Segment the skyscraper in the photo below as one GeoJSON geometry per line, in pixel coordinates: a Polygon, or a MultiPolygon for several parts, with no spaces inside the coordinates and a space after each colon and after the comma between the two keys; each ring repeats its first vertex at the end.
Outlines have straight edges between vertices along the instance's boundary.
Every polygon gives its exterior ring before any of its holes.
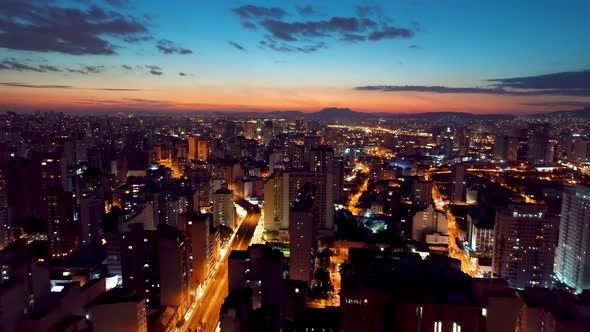
{"type": "Polygon", "coordinates": [[[235,223],[235,209],[232,198],[233,191],[226,188],[217,189],[213,195],[213,216],[214,226],[224,225],[233,229],[237,226],[235,223]]]}
{"type": "Polygon", "coordinates": [[[461,203],[465,201],[464,196],[465,198],[466,176],[466,165],[460,164],[455,164],[452,169],[452,186],[451,201],[454,203],[461,203]]]}
{"type": "Polygon", "coordinates": [[[551,161],[549,160],[550,152],[549,146],[550,132],[550,125],[547,123],[530,123],[528,129],[527,135],[528,139],[528,148],[527,159],[529,163],[534,164],[545,164],[551,161]]]}
{"type": "Polygon", "coordinates": [[[494,233],[494,251],[492,267],[493,276],[504,279],[514,288],[524,288],[533,286],[544,287],[551,285],[551,277],[553,266],[559,219],[555,217],[547,215],[547,210],[545,206],[533,204],[514,204],[505,209],[497,210],[494,233]]]}
{"type": "Polygon", "coordinates": [[[493,158],[496,160],[509,161],[513,161],[517,160],[517,156],[518,146],[519,143],[518,138],[510,136],[504,135],[496,135],[494,143],[493,152],[493,158]]]}
{"type": "Polygon", "coordinates": [[[208,141],[205,139],[193,136],[189,136],[188,139],[188,158],[193,160],[204,161],[208,159],[209,154],[208,145],[208,141]]]}
{"type": "Polygon", "coordinates": [[[580,185],[576,185],[565,190],[562,197],[562,203],[558,245],[556,252],[554,272],[557,279],[578,292],[590,288],[590,245],[590,241],[588,241],[590,234],[590,187],[580,185]]]}
{"type": "Polygon", "coordinates": [[[315,186],[307,183],[302,189],[296,202],[290,211],[290,222],[289,226],[290,246],[290,266],[289,275],[290,279],[304,281],[309,285],[313,275],[313,262],[317,245],[317,223],[318,219],[317,206],[317,201],[315,195],[317,191],[315,186]]]}

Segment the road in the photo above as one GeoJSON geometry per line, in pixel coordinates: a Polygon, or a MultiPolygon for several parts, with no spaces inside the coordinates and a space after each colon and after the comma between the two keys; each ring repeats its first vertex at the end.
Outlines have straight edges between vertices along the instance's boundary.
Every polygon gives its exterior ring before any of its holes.
{"type": "Polygon", "coordinates": [[[436,208],[445,212],[447,217],[449,238],[448,252],[450,257],[457,259],[461,261],[461,270],[465,273],[473,277],[479,276],[479,266],[476,260],[472,259],[465,249],[460,248],[457,244],[457,240],[459,237],[459,232],[457,223],[454,216],[446,204],[443,200],[436,184],[433,184],[432,189],[432,197],[436,208]]]}
{"type": "MultiPolygon", "coordinates": [[[[228,267],[227,260],[229,253],[222,257],[219,267],[213,277],[213,281],[205,291],[193,314],[183,330],[183,331],[202,332],[212,332],[216,329],[219,319],[219,315],[221,307],[228,293],[228,267]]],[[[231,244],[231,250],[246,250],[249,246],[261,214],[260,208],[238,197],[235,202],[247,211],[247,214],[236,232],[231,244]]]]}

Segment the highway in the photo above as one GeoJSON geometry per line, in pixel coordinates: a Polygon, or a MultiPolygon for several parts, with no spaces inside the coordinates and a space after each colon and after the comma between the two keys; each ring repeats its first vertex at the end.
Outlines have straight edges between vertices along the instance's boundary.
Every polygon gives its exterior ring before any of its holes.
{"type": "MultiPolygon", "coordinates": [[[[203,295],[188,322],[183,327],[182,331],[197,332],[211,332],[215,331],[219,320],[219,315],[221,307],[228,293],[228,267],[227,260],[229,253],[222,255],[222,260],[213,276],[213,279],[209,286],[204,291],[203,295]]],[[[230,246],[231,250],[246,250],[250,244],[260,217],[262,212],[259,207],[252,204],[241,198],[236,198],[235,202],[247,211],[247,213],[237,230],[233,238],[230,246]]]]}

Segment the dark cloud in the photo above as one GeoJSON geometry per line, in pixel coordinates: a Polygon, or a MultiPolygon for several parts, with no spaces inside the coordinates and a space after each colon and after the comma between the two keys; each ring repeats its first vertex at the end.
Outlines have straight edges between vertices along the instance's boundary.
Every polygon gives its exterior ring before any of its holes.
{"type": "Polygon", "coordinates": [[[492,82],[499,86],[506,88],[523,89],[590,89],[590,70],[582,70],[580,71],[562,72],[536,76],[520,77],[496,79],[489,79],[488,82],[492,82]]]}
{"type": "Polygon", "coordinates": [[[84,8],[75,7],[65,8],[49,1],[2,0],[0,8],[0,47],[8,49],[41,52],[55,52],[76,55],[108,55],[115,54],[116,46],[112,43],[113,39],[118,40],[131,40],[135,38],[140,39],[148,34],[148,30],[144,22],[130,16],[121,14],[111,10],[107,11],[95,6],[84,8]]]}
{"type": "Polygon", "coordinates": [[[413,37],[414,33],[413,31],[405,28],[386,27],[388,28],[379,31],[375,31],[368,35],[368,39],[372,41],[378,41],[386,39],[392,39],[409,38],[413,37]]]}
{"type": "Polygon", "coordinates": [[[0,86],[19,87],[24,88],[47,89],[67,89],[86,90],[109,91],[145,91],[145,90],[129,88],[85,88],[77,87],[69,85],[55,85],[33,84],[17,82],[0,82],[0,86]]]}
{"type": "Polygon", "coordinates": [[[287,44],[288,43],[279,42],[271,38],[268,38],[259,42],[259,46],[262,48],[266,48],[282,53],[297,53],[295,52],[304,53],[311,53],[319,50],[326,47],[326,43],[320,42],[313,44],[308,44],[301,46],[295,46],[287,44]]]}
{"type": "Polygon", "coordinates": [[[297,12],[302,16],[310,16],[316,13],[311,5],[306,5],[304,6],[297,6],[297,12]]]}
{"type": "Polygon", "coordinates": [[[163,39],[162,39],[157,42],[156,46],[159,51],[165,54],[179,54],[184,55],[191,54],[194,52],[190,49],[184,48],[178,45],[169,40],[163,39]]]}
{"type": "Polygon", "coordinates": [[[398,92],[425,92],[447,94],[489,94],[500,95],[523,96],[561,95],[566,96],[590,96],[590,89],[553,89],[531,90],[523,90],[507,89],[496,87],[457,87],[435,86],[402,86],[380,85],[378,86],[365,86],[355,87],[356,90],[369,91],[398,92]]]}
{"type": "Polygon", "coordinates": [[[122,68],[126,70],[132,70],[133,68],[132,66],[126,65],[121,65],[122,68]]]}
{"type": "Polygon", "coordinates": [[[542,101],[540,102],[531,102],[521,103],[521,105],[529,106],[542,107],[550,107],[559,108],[566,107],[577,108],[581,108],[590,107],[590,101],[542,101]]]}
{"type": "Polygon", "coordinates": [[[280,19],[288,14],[282,9],[277,7],[264,7],[252,5],[245,5],[240,7],[232,9],[232,12],[238,16],[242,19],[252,19],[271,18],[280,19]]]}
{"type": "Polygon", "coordinates": [[[256,30],[257,27],[256,24],[253,23],[248,21],[244,21],[242,22],[241,23],[242,27],[249,30],[256,30]]]}
{"type": "Polygon", "coordinates": [[[71,73],[88,74],[97,74],[102,72],[106,69],[105,68],[104,66],[90,66],[85,65],[81,66],[81,69],[76,69],[66,68],[67,71],[71,73]]]}
{"type": "Polygon", "coordinates": [[[187,74],[183,72],[181,72],[180,71],[179,76],[187,76],[187,74]]]}
{"type": "Polygon", "coordinates": [[[237,49],[238,50],[242,51],[246,51],[246,49],[241,45],[235,42],[230,40],[229,42],[228,40],[228,44],[237,49]]]}
{"type": "Polygon", "coordinates": [[[157,66],[153,65],[145,65],[145,67],[149,69],[149,73],[153,75],[159,76],[163,74],[163,72],[161,68],[157,66]]]}
{"type": "MultiPolygon", "coordinates": [[[[336,16],[323,19],[310,20],[306,19],[286,19],[287,13],[279,8],[271,8],[252,6],[244,6],[233,10],[242,20],[242,25],[246,28],[252,30],[260,29],[266,34],[259,43],[259,47],[286,53],[293,52],[312,52],[326,47],[330,41],[336,41],[354,43],[371,41],[375,42],[390,39],[408,39],[414,37],[414,32],[411,27],[401,27],[392,25],[392,20],[384,16],[380,8],[376,6],[359,6],[356,11],[358,15],[350,17],[342,17],[336,16]]],[[[297,7],[300,16],[308,16],[314,13],[313,7],[309,6],[297,7]]]]}
{"type": "Polygon", "coordinates": [[[97,74],[103,72],[105,69],[105,67],[101,65],[93,66],[83,65],[78,69],[74,68],[60,67],[48,64],[44,60],[42,64],[37,64],[31,59],[25,59],[21,61],[14,58],[9,58],[1,61],[0,64],[0,70],[10,70],[24,72],[28,71],[33,72],[45,73],[50,72],[64,72],[84,74],[97,74]]]}
{"type": "Polygon", "coordinates": [[[20,61],[14,58],[9,58],[1,61],[0,64],[0,70],[10,70],[24,72],[28,71],[35,72],[59,72],[64,71],[57,67],[49,65],[37,65],[30,63],[32,61],[20,61]]]}
{"type": "Polygon", "coordinates": [[[413,44],[414,45],[410,45],[409,48],[413,49],[417,49],[421,48],[417,45],[413,44]]]}
{"type": "Polygon", "coordinates": [[[567,96],[590,97],[590,70],[583,70],[579,71],[563,72],[542,75],[522,77],[495,79],[487,79],[485,82],[494,84],[482,87],[457,87],[435,86],[406,86],[388,85],[364,86],[356,87],[355,90],[394,92],[416,92],[449,93],[486,94],[521,96],[541,96],[546,95],[567,96]]]}

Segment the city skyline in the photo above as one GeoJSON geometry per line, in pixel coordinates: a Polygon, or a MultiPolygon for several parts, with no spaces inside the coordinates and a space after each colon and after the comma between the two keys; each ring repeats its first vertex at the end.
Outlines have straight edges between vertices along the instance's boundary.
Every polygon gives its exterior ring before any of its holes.
{"type": "Polygon", "coordinates": [[[442,3],[414,1],[377,2],[350,1],[338,2],[300,2],[280,3],[264,1],[217,2],[179,1],[171,5],[158,1],[105,0],[88,2],[70,1],[8,1],[0,5],[0,108],[13,110],[122,111],[255,111],[298,110],[312,113],[327,107],[345,107],[361,112],[411,113],[441,111],[456,111],[478,113],[529,113],[583,108],[590,105],[590,33],[584,24],[590,4],[580,1],[557,4],[522,1],[515,5],[507,2],[487,4],[452,1],[442,3]]]}

